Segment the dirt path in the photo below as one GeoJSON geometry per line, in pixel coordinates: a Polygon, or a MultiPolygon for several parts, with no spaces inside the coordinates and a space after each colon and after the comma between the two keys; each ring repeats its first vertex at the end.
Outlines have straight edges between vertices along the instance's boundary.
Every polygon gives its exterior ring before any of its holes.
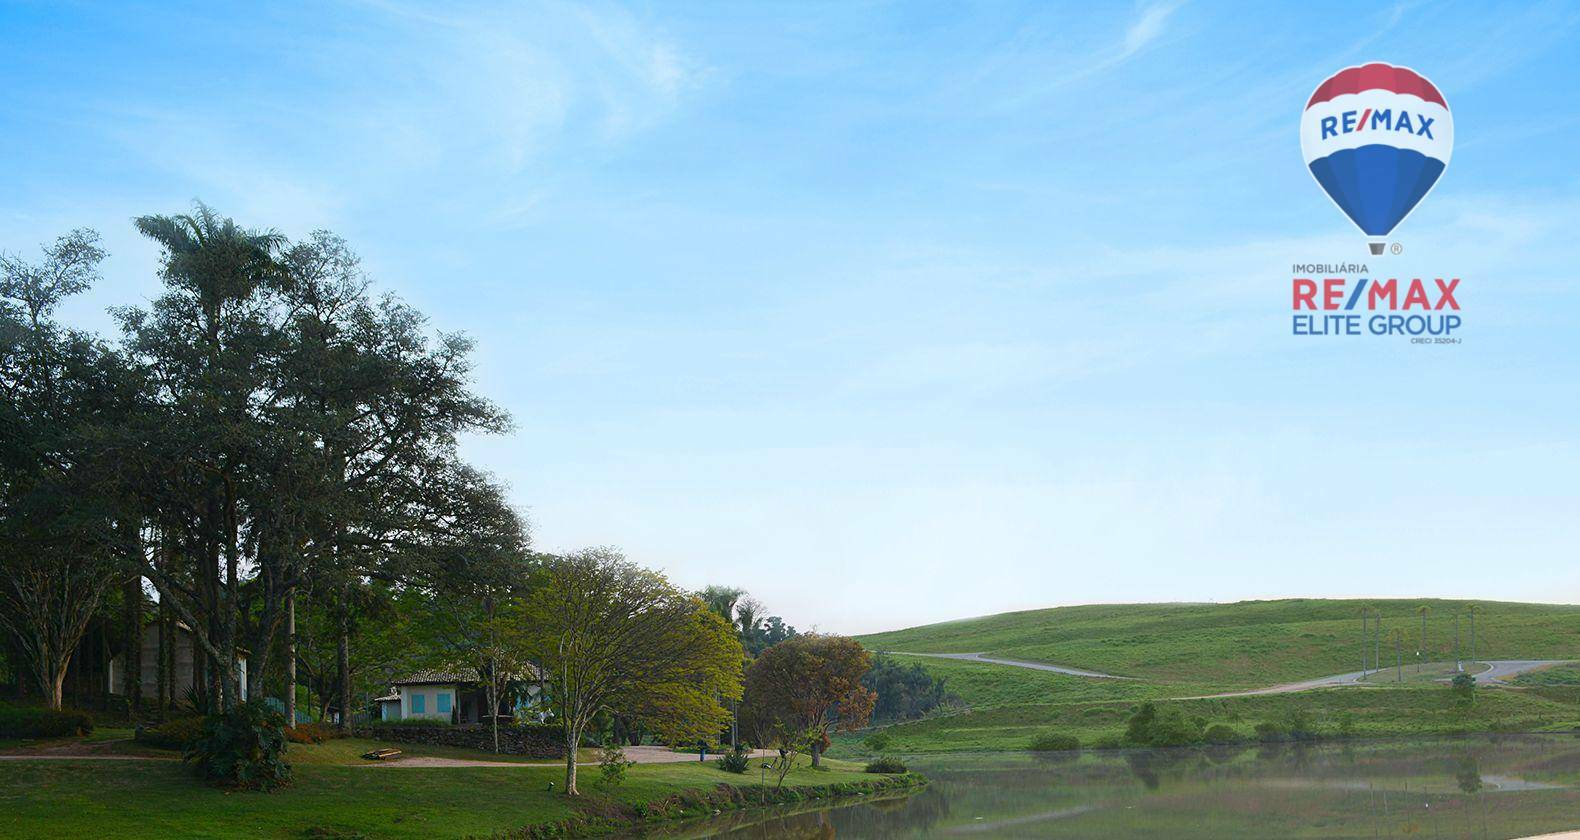
{"type": "Polygon", "coordinates": [[[111,740],[91,741],[72,739],[52,741],[12,748],[0,753],[0,760],[151,760],[160,761],[177,760],[169,756],[120,752],[133,742],[129,737],[111,740]]]}
{"type": "MultiPolygon", "coordinates": [[[[562,767],[564,762],[519,762],[476,759],[462,759],[426,756],[410,756],[390,761],[365,763],[359,766],[382,767],[432,768],[439,767],[562,767]]],[[[695,752],[679,753],[662,746],[637,746],[624,748],[627,759],[639,764],[651,764],[697,762],[699,758],[695,752]]],[[[769,758],[777,755],[771,750],[757,750],[752,754],[752,758],[769,758]]],[[[579,761],[578,766],[596,766],[596,761],[579,761]]]]}
{"type": "Polygon", "coordinates": [[[1000,665],[1052,672],[1075,676],[1103,679],[1136,679],[1131,677],[1126,677],[1049,664],[989,657],[981,653],[926,653],[895,651],[880,651],[880,653],[907,656],[921,656],[1000,665]]]}

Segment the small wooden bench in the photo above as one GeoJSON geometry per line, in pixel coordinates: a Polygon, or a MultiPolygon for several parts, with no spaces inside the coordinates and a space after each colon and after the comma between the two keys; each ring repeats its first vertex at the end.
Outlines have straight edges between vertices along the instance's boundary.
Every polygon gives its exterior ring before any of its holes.
{"type": "Polygon", "coordinates": [[[389,760],[398,758],[403,754],[401,750],[393,748],[385,748],[363,754],[363,758],[368,760],[381,761],[389,760]]]}

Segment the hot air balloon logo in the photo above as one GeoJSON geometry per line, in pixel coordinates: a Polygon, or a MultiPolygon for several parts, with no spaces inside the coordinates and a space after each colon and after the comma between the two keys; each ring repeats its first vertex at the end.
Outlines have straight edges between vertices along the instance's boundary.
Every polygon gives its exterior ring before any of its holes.
{"type": "Polygon", "coordinates": [[[1440,90],[1422,75],[1409,68],[1382,63],[1370,63],[1341,70],[1319,84],[1307,103],[1301,122],[1301,144],[1304,160],[1317,182],[1339,208],[1368,237],[1372,255],[1382,255],[1386,237],[1408,216],[1438,181],[1449,162],[1453,143],[1453,118],[1440,90]]]}

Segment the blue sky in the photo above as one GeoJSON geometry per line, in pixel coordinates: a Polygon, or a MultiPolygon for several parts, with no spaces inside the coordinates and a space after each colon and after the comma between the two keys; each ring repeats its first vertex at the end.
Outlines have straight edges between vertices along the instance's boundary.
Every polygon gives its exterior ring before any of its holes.
{"type": "Polygon", "coordinates": [[[351,240],[376,282],[479,341],[479,389],[514,412],[513,436],[466,442],[467,454],[508,482],[544,550],[613,543],[685,585],[741,584],[794,624],[851,633],[1012,609],[1082,602],[1424,594],[1580,602],[1578,452],[1580,183],[1580,6],[1479,4],[1212,4],[890,3],[439,6],[378,2],[289,5],[1,4],[0,249],[24,252],[74,226],[100,229],[112,254],[103,284],[72,306],[70,317],[108,331],[104,308],[154,296],[156,252],[130,229],[135,214],[182,211],[197,197],[244,223],[300,236],[327,227],[351,240]],[[1397,339],[1327,340],[1289,336],[1290,264],[1365,259],[1364,240],[1318,190],[1302,165],[1297,128],[1306,96],[1330,72],[1372,59],[1414,66],[1446,93],[1458,143],[1444,180],[1395,234],[1405,253],[1373,262],[1374,273],[1460,276],[1465,344],[1425,349],[1397,339]]]}

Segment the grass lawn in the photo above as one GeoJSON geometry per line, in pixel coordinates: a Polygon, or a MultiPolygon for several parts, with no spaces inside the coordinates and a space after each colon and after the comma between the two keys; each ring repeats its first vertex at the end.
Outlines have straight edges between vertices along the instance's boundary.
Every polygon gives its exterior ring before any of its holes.
{"type": "MultiPolygon", "coordinates": [[[[550,765],[559,766],[554,760],[493,753],[458,747],[382,741],[362,738],[332,739],[316,745],[290,744],[287,758],[294,766],[313,765],[367,765],[371,763],[360,756],[377,749],[392,747],[401,750],[405,757],[435,757],[550,765]]],[[[580,760],[589,760],[584,754],[580,760]]]]}
{"type": "MultiPolygon", "coordinates": [[[[1158,683],[1207,684],[1218,690],[1259,687],[1359,670],[1362,657],[1361,607],[1368,606],[1381,610],[1383,630],[1403,629],[1411,654],[1419,642],[1421,624],[1415,608],[1429,606],[1425,654],[1432,661],[1454,660],[1454,614],[1463,614],[1470,602],[1438,600],[1366,600],[1300,599],[1213,604],[1089,605],[1001,614],[858,637],[869,649],[922,652],[977,652],[1103,671],[1158,683]]],[[[1477,655],[1479,659],[1580,658],[1580,606],[1478,602],[1477,655]]],[[[1462,651],[1469,653],[1469,622],[1460,620],[1462,651]]]]}
{"type": "MultiPolygon", "coordinates": [[[[557,767],[407,768],[374,765],[354,757],[371,742],[344,740],[311,747],[292,745],[295,781],[289,788],[271,794],[229,793],[201,785],[176,761],[0,761],[0,837],[218,838],[223,837],[301,838],[316,830],[324,837],[453,837],[479,835],[572,817],[578,804],[548,789],[551,781],[561,785],[564,771],[557,767]],[[339,764],[349,754],[357,764],[339,764]]],[[[624,785],[601,791],[596,784],[597,768],[583,768],[581,780],[588,801],[604,798],[626,803],[650,801],[688,789],[709,789],[720,783],[755,784],[758,777],[727,774],[707,762],[633,766],[624,785]]],[[[799,766],[786,781],[786,785],[820,785],[875,778],[851,765],[832,760],[823,772],[799,766]]]]}

